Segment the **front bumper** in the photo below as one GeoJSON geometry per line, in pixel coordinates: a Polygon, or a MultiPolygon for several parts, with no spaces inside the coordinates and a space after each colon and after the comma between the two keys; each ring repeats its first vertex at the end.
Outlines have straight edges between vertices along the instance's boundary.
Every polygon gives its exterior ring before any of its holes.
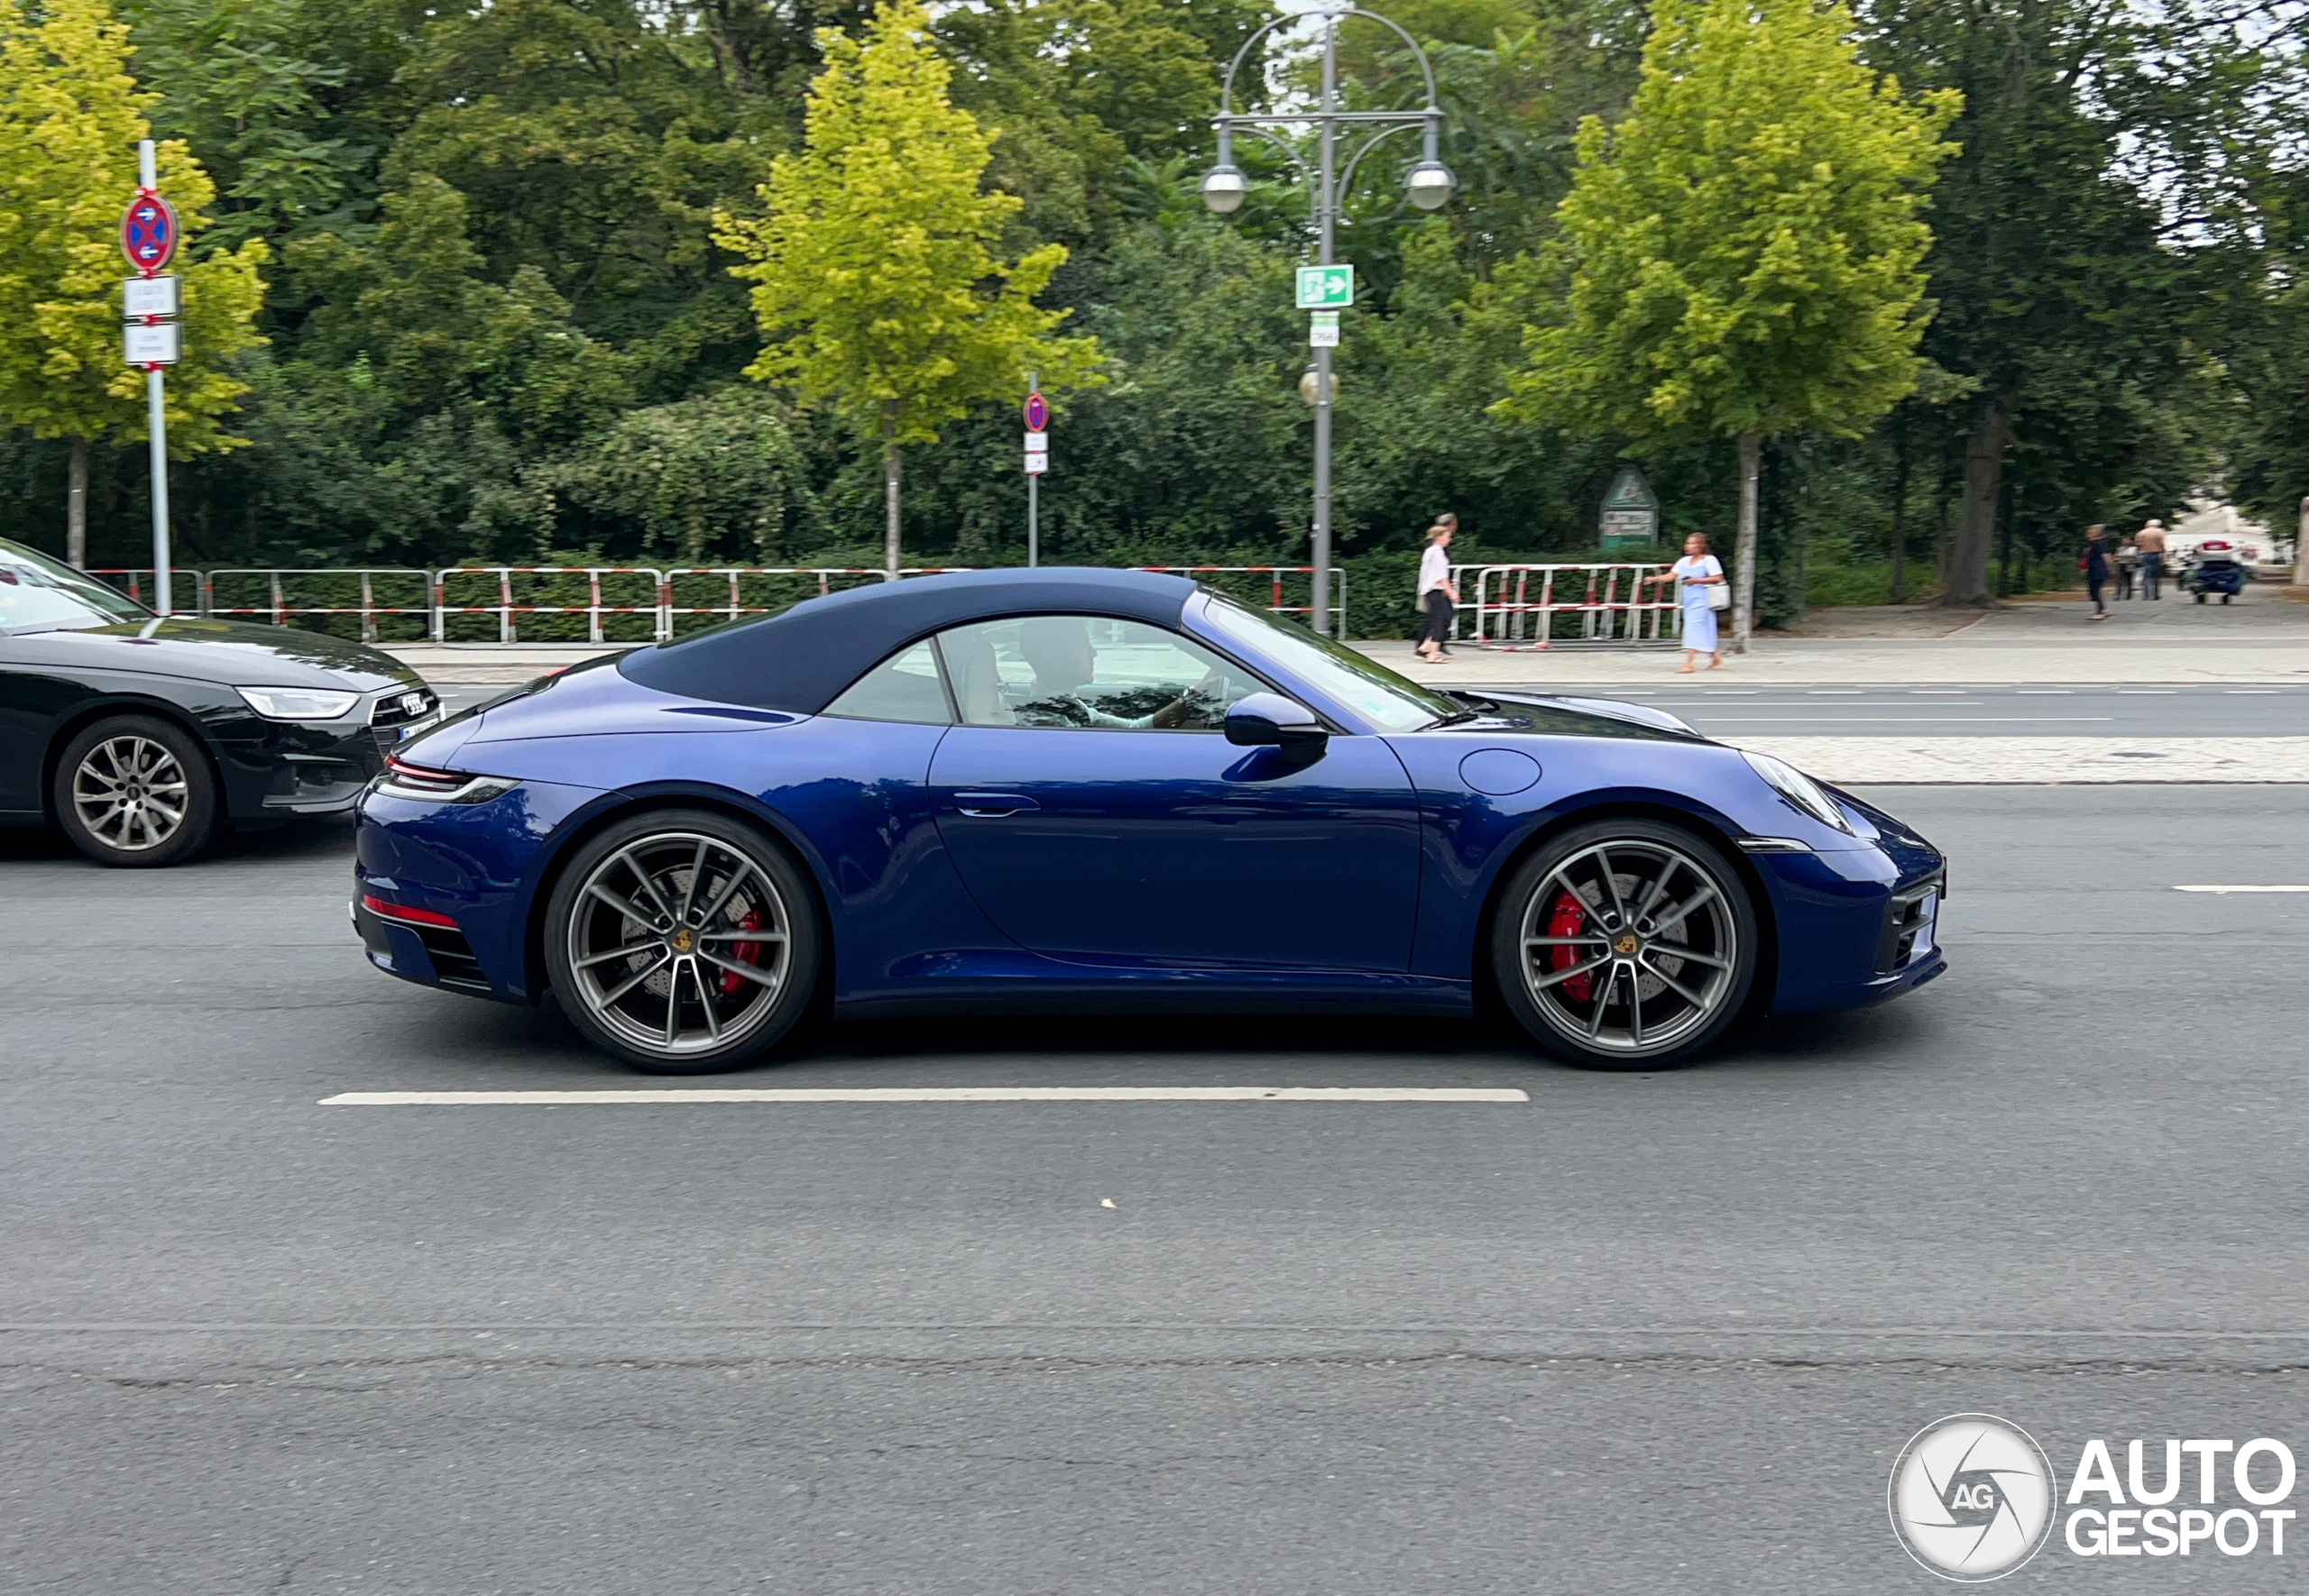
{"type": "Polygon", "coordinates": [[[341,814],[351,811],[393,748],[439,722],[439,702],[430,690],[394,687],[365,695],[347,718],[325,723],[268,720],[247,711],[209,724],[223,775],[227,815],[236,823],[260,825],[298,817],[341,814]],[[422,697],[419,710],[405,709],[404,699],[422,697]]]}

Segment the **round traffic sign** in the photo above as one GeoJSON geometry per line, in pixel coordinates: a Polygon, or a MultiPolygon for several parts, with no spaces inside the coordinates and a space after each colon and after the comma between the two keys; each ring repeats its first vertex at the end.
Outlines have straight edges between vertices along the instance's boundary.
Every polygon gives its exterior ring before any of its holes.
{"type": "Polygon", "coordinates": [[[1049,419],[1049,409],[1044,396],[1037,390],[1030,393],[1024,405],[1024,420],[1026,430],[1038,433],[1046,431],[1049,419]]]}
{"type": "Polygon", "coordinates": [[[159,272],[171,258],[179,238],[177,215],[168,202],[153,193],[140,190],[124,213],[121,224],[121,243],[124,253],[133,267],[147,276],[159,272]]]}

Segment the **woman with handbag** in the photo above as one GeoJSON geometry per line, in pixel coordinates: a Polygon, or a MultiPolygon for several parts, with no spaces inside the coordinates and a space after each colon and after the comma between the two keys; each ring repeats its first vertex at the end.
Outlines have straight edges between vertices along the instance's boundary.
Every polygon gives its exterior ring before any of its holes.
{"type": "Polygon", "coordinates": [[[1709,670],[1720,668],[1716,613],[1730,607],[1731,594],[1720,561],[1707,552],[1708,541],[1705,535],[1695,533],[1686,538],[1684,556],[1674,564],[1668,572],[1643,579],[1647,582],[1679,583],[1685,660],[1677,674],[1692,674],[1697,655],[1706,654],[1710,658],[1709,670]]]}

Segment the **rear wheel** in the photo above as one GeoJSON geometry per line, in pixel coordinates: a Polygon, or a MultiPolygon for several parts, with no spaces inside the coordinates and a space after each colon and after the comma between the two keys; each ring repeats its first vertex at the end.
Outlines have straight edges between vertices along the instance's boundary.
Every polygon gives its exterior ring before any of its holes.
{"type": "Polygon", "coordinates": [[[99,721],[70,739],[57,763],[52,794],[54,811],[64,831],[80,850],[101,864],[120,867],[159,867],[184,862],[207,845],[216,827],[217,780],[195,737],[171,721],[140,714],[99,721]]]}
{"type": "Polygon", "coordinates": [[[808,885],[784,849],[757,829],[709,811],[659,811],[619,822],[584,845],[560,877],[547,904],[543,941],[551,983],[572,1023],[599,1046],[640,1069],[665,1074],[705,1073],[741,1067],[773,1048],[804,1013],[818,976],[821,938],[808,885]]]}
{"type": "Polygon", "coordinates": [[[1495,976],[1506,1004],[1540,1044],[1575,1064],[1613,1069],[1653,1069],[1690,1058],[1718,1039],[1745,1004],[1756,967],[1759,938],[1753,908],[1738,876],[1715,848],[1680,828],[1631,818],[1586,825],[1557,838],[1523,862],[1504,889],[1492,934],[1495,976]]]}

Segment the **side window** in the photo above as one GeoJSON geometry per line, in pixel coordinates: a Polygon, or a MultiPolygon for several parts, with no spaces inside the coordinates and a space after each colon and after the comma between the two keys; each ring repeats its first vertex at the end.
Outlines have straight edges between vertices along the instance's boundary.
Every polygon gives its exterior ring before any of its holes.
{"type": "Polygon", "coordinates": [[[1050,615],[971,624],[939,634],[938,643],[965,723],[971,725],[1135,730],[1219,731],[1228,705],[1266,685],[1186,637],[1146,623],[1076,615],[1050,615]]]}
{"type": "Polygon", "coordinates": [[[872,668],[826,706],[825,714],[875,720],[952,724],[952,717],[942,679],[935,650],[926,639],[903,649],[872,668]]]}

